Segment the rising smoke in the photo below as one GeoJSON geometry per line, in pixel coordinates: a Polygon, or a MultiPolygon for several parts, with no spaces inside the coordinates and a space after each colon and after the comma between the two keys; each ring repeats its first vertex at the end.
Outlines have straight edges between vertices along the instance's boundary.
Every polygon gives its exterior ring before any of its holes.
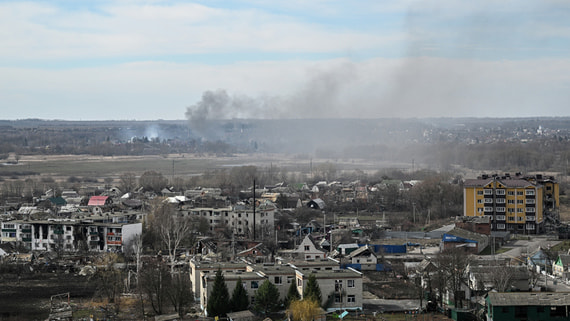
{"type": "Polygon", "coordinates": [[[341,116],[342,104],[339,99],[346,88],[356,77],[355,64],[343,60],[330,69],[313,68],[307,71],[308,79],[304,86],[292,94],[279,96],[275,95],[262,95],[254,98],[246,95],[230,95],[225,89],[209,90],[204,92],[200,101],[187,108],[185,115],[188,120],[192,130],[206,137],[213,135],[210,125],[212,120],[237,119],[297,119],[320,118],[336,118],[341,116]]]}

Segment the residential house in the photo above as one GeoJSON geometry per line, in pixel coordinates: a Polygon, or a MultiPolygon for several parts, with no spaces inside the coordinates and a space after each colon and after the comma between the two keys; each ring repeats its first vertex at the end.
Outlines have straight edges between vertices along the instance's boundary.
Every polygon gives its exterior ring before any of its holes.
{"type": "Polygon", "coordinates": [[[549,271],[553,266],[553,262],[556,258],[551,252],[545,249],[539,247],[537,250],[527,256],[526,264],[528,268],[533,270],[537,272],[546,271],[544,272],[550,275],[551,271],[549,271]]]}
{"type": "Polygon", "coordinates": [[[300,244],[295,252],[297,256],[305,260],[315,260],[322,259],[326,258],[326,253],[315,241],[312,235],[308,233],[300,244]]]}
{"type": "Polygon", "coordinates": [[[317,210],[324,210],[326,206],[325,202],[323,200],[319,198],[316,198],[311,200],[307,203],[307,207],[317,210]]]}
{"type": "Polygon", "coordinates": [[[373,271],[377,269],[377,257],[373,250],[367,245],[365,245],[351,252],[347,257],[350,262],[352,267],[356,269],[361,271],[368,270],[373,270],[373,271]]]}
{"type": "Polygon", "coordinates": [[[570,255],[568,254],[560,254],[554,262],[552,266],[552,274],[563,279],[566,280],[570,279],[570,255]]]}
{"type": "Polygon", "coordinates": [[[485,266],[474,266],[470,265],[467,269],[467,279],[468,285],[473,295],[483,295],[492,290],[496,290],[500,292],[511,291],[528,291],[531,286],[530,273],[527,268],[520,266],[496,266],[491,265],[485,266]]]}

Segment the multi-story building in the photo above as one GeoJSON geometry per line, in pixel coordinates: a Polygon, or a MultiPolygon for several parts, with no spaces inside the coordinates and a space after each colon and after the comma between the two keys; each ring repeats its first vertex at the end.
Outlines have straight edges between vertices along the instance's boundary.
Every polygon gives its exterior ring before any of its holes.
{"type": "Polygon", "coordinates": [[[69,219],[49,219],[36,221],[16,220],[2,223],[2,233],[1,242],[4,243],[12,242],[17,243],[30,250],[37,251],[63,251],[70,252],[82,249],[91,251],[102,252],[107,251],[118,252],[123,251],[123,246],[133,237],[137,234],[142,234],[142,223],[135,222],[133,223],[114,223],[94,222],[93,220],[69,219]]]}
{"type": "Polygon", "coordinates": [[[327,311],[344,310],[362,310],[363,301],[362,300],[362,273],[351,268],[328,271],[329,270],[319,271],[306,271],[296,270],[296,279],[298,292],[302,295],[304,292],[308,278],[312,274],[314,274],[319,285],[322,299],[321,306],[327,306],[327,311]]]}
{"type": "Polygon", "coordinates": [[[209,275],[214,275],[219,268],[223,273],[233,273],[246,272],[246,268],[247,264],[243,262],[237,263],[225,262],[221,263],[203,262],[192,260],[190,262],[190,277],[192,284],[192,290],[194,294],[195,300],[200,301],[205,301],[206,299],[201,295],[202,289],[204,282],[205,277],[209,275]]]}
{"type": "Polygon", "coordinates": [[[362,273],[350,268],[346,270],[338,269],[338,262],[330,260],[320,261],[298,261],[287,264],[257,264],[253,265],[242,263],[203,263],[190,261],[192,286],[196,300],[199,300],[202,310],[206,308],[209,296],[211,292],[217,269],[222,271],[226,285],[230,293],[236,285],[237,281],[241,281],[249,296],[250,304],[254,303],[256,291],[261,284],[267,280],[277,287],[281,300],[285,299],[291,283],[295,284],[300,295],[304,292],[309,275],[314,274],[319,285],[323,301],[321,303],[327,306],[329,311],[349,309],[353,310],[362,309],[362,273]]]}
{"type": "MultiPolygon", "coordinates": [[[[535,180],[518,175],[514,177],[507,176],[483,176],[477,179],[467,179],[464,184],[464,216],[486,216],[490,217],[492,231],[511,231],[517,233],[528,233],[535,234],[543,231],[544,223],[545,187],[535,180]]],[[[554,185],[550,185],[554,194],[554,185]]],[[[550,197],[558,199],[558,195],[550,197]]]]}
{"type": "Polygon", "coordinates": [[[209,208],[194,208],[188,209],[188,214],[197,217],[201,217],[207,219],[210,225],[210,230],[213,231],[219,228],[227,228],[231,230],[234,235],[249,238],[260,238],[264,236],[271,236],[274,232],[275,213],[276,209],[275,205],[270,202],[257,206],[255,212],[251,207],[241,206],[237,205],[233,207],[209,208]]]}

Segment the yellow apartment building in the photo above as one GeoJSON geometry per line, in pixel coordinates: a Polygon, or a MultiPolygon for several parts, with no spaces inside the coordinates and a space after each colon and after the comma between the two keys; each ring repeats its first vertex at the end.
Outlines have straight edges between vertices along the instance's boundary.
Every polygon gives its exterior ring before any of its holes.
{"type": "Polygon", "coordinates": [[[544,180],[535,176],[531,178],[518,175],[511,178],[508,174],[504,176],[490,176],[484,175],[477,179],[467,179],[464,183],[464,216],[490,216],[491,222],[491,229],[495,231],[508,231],[521,234],[533,234],[542,233],[544,229],[544,210],[545,204],[558,205],[558,184],[553,180],[548,180],[548,185],[543,185],[539,182],[544,180]],[[550,195],[548,198],[545,192],[547,186],[550,186],[550,195]]]}

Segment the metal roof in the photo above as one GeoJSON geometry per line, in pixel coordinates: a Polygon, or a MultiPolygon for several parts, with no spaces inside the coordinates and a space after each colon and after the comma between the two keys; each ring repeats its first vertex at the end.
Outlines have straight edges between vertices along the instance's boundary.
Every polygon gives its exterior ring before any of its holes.
{"type": "Polygon", "coordinates": [[[490,304],[494,306],[563,306],[570,305],[570,292],[489,292],[487,298],[490,304]]]}

